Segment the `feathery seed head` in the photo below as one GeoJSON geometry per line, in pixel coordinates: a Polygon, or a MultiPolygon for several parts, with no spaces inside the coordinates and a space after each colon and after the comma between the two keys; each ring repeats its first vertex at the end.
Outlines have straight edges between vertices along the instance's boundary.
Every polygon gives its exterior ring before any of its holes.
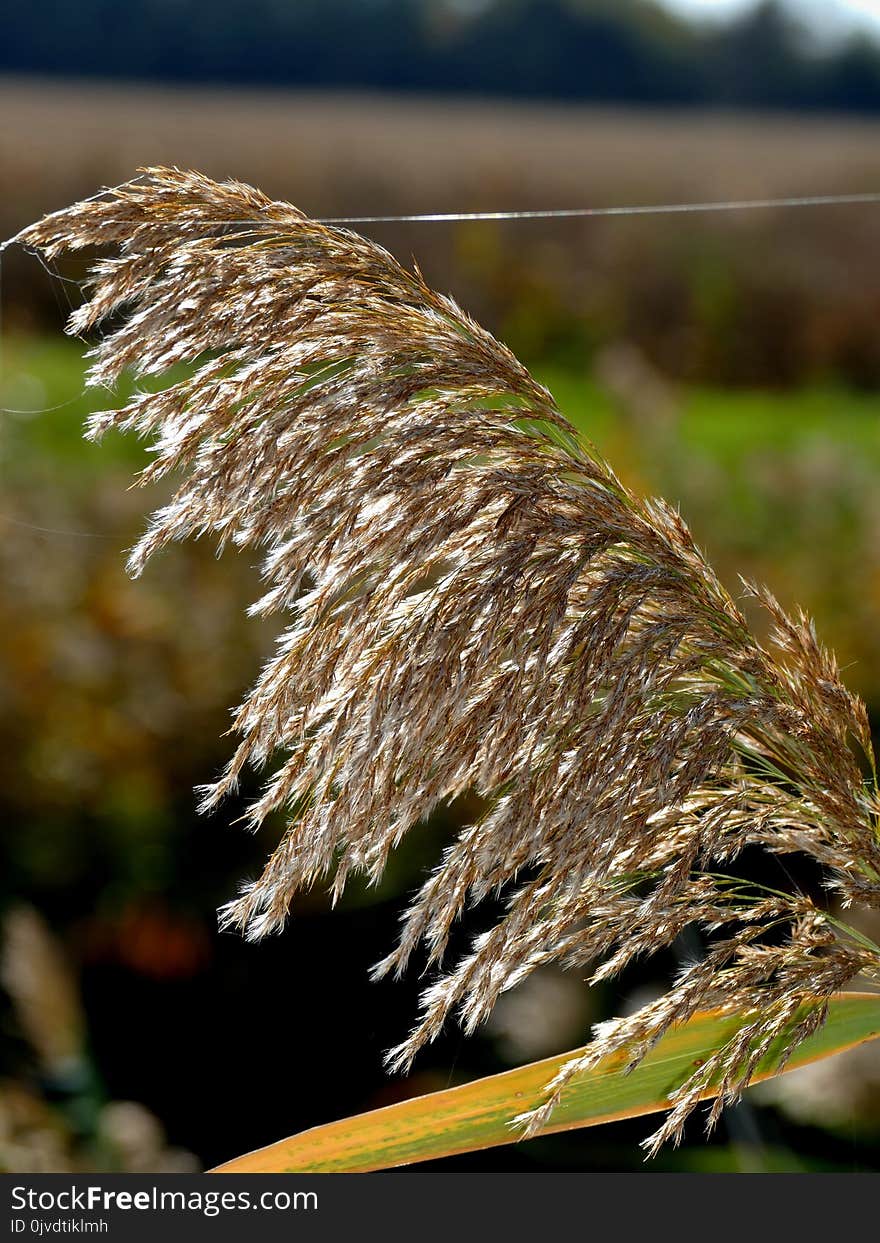
{"type": "MultiPolygon", "coordinates": [[[[150,169],[139,179],[32,225],[18,240],[50,257],[82,247],[114,247],[117,254],[94,265],[90,298],[70,319],[77,334],[115,316],[93,353],[90,383],[110,386],[125,369],[150,376],[187,362],[187,377],[90,419],[90,436],[117,427],[152,437],[154,457],[141,482],[177,472],[181,485],[130,556],[133,574],[168,541],[204,534],[262,550],[266,592],[253,611],[288,615],[287,629],[235,719],[241,741],[224,775],[204,796],[208,808],[234,787],[244,767],[283,757],[248,815],[254,828],[280,808],[289,826],[261,876],[224,910],[223,919],[255,938],[282,926],[298,890],[331,873],[336,896],[353,872],[380,877],[391,849],[440,803],[474,790],[486,811],[451,844],[407,911],[398,945],[375,973],[401,972],[419,945],[437,971],[414,1032],[389,1058],[402,1068],[455,1011],[468,1031],[484,1020],[502,992],[553,960],[607,978],[696,925],[708,940],[704,958],[685,968],[665,997],[599,1029],[588,1059],[626,1048],[633,1063],[673,1024],[710,1005],[745,1007],[754,1019],[689,1079],[653,1144],[675,1137],[708,1083],[723,1085],[716,1111],[741,1091],[763,1052],[778,1038],[789,1050],[822,1021],[826,999],[858,971],[879,969],[880,951],[801,896],[760,889],[726,873],[745,846],[812,855],[844,903],[880,905],[880,801],[856,754],[874,766],[868,718],[803,616],[788,618],[768,591],[745,584],[773,621],[771,641],[760,644],[674,509],[633,495],[563,419],[551,396],[503,345],[379,246],[349,231],[326,227],[246,186],[173,169],[150,169]],[[440,967],[453,924],[467,905],[505,889],[505,913],[449,971],[440,967]],[[793,1020],[805,1001],[814,1003],[806,1021],[793,1020]]],[[[571,1062],[548,1091],[547,1106],[523,1121],[536,1130],[581,1062],[571,1062]]]]}

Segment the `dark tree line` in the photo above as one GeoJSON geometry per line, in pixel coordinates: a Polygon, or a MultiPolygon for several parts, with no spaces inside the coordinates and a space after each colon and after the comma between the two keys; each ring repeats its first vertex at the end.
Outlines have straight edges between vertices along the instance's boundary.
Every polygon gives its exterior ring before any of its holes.
{"type": "Polygon", "coordinates": [[[872,112],[880,110],[880,49],[865,39],[819,53],[805,43],[792,21],[772,0],[720,30],[691,27],[645,0],[137,0],[81,0],[61,5],[54,0],[31,0],[7,9],[0,51],[0,72],[62,74],[175,82],[210,82],[465,93],[497,96],[687,106],[767,107],[872,112]]]}

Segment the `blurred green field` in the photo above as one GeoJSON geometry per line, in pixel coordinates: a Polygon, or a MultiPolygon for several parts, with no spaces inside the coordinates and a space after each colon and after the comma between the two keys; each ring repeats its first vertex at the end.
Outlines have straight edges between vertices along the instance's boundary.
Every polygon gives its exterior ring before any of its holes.
{"type": "MultiPolygon", "coordinates": [[[[733,471],[759,453],[791,454],[806,446],[835,446],[876,465],[880,463],[880,395],[828,387],[781,391],[691,387],[669,390],[663,398],[670,407],[675,406],[676,437],[681,454],[708,454],[733,471]]],[[[143,450],[131,437],[111,436],[98,446],[83,441],[82,428],[86,416],[103,407],[102,390],[86,389],[83,382],[88,360],[80,343],[60,338],[20,336],[5,339],[0,348],[0,398],[5,414],[2,444],[5,464],[12,470],[36,466],[68,466],[89,472],[100,471],[107,461],[134,463],[143,458],[143,450]]],[[[551,390],[564,414],[607,456],[616,447],[637,458],[641,455],[632,420],[615,393],[584,370],[583,375],[571,367],[537,362],[531,369],[551,390]]],[[[130,380],[123,380],[117,391],[106,393],[107,403],[114,403],[134,390],[130,380]]]]}
{"type": "MultiPolygon", "coordinates": [[[[875,394],[820,387],[792,391],[717,389],[697,387],[681,390],[677,434],[681,453],[709,453],[730,468],[740,465],[756,452],[788,453],[818,441],[840,446],[880,464],[880,398],[875,394]]],[[[565,415],[604,453],[621,438],[629,438],[629,423],[621,424],[619,406],[605,388],[591,378],[558,367],[537,365],[533,371],[551,389],[565,415]]]]}

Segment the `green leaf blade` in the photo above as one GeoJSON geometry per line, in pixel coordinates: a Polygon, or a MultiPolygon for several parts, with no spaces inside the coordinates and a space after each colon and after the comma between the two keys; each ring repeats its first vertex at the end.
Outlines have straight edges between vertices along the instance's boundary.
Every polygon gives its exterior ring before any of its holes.
{"type": "MultiPolygon", "coordinates": [[[[523,1067],[309,1130],[223,1164],[213,1172],[232,1173],[307,1172],[369,1172],[516,1142],[521,1136],[510,1124],[513,1117],[540,1104],[547,1085],[562,1065],[583,1052],[575,1050],[523,1067]]],[[[542,1135],[645,1115],[669,1108],[669,1095],[706,1059],[737,1032],[746,1019],[737,1013],[706,1011],[670,1031],[631,1073],[624,1074],[625,1054],[610,1058],[570,1082],[542,1135]]],[[[799,1046],[785,1065],[787,1072],[880,1036],[880,994],[846,993],[830,1000],[826,1024],[799,1046]]],[[[754,1084],[771,1077],[779,1068],[780,1044],[768,1050],[753,1078],[754,1084]]]]}

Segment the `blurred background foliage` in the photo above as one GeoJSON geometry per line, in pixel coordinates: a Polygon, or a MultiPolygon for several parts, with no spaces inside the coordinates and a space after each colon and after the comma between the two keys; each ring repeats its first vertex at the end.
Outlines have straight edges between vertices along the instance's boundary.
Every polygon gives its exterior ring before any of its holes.
{"type": "MultiPolygon", "coordinates": [[[[321,891],[304,897],[285,935],[254,947],[216,932],[214,911],[270,851],[233,824],[251,792],[207,821],[195,816],[193,787],[215,774],[230,751],[229,714],[273,644],[274,628],[243,617],[260,586],[249,560],[197,542],[168,552],[136,583],[126,578],[122,558],[160,497],[128,488],[146,450],[116,437],[90,447],[79,436],[84,416],[110,398],[83,390],[84,344],[60,338],[88,258],[51,272],[14,249],[4,254],[0,346],[0,898],[0,1169],[187,1169],[213,1163],[302,1128],[581,1044],[594,1022],[657,993],[693,944],[590,992],[577,977],[544,970],[501,1003],[486,1030],[468,1042],[450,1031],[403,1081],[385,1077],[380,1057],[411,1022],[420,981],[370,985],[366,969],[389,948],[406,895],[472,809],[464,798],[406,841],[378,890],[355,889],[332,915],[321,891]]],[[[863,191],[880,185],[880,51],[867,39],[809,40],[798,25],[799,6],[756,6],[730,26],[690,26],[647,3],[418,3],[414,0],[337,0],[296,5],[236,0],[150,2],[121,6],[86,0],[46,21],[40,2],[10,14],[0,55],[0,236],[147,163],[168,162],[249,180],[317,215],[590,205],[863,191]]],[[[765,580],[786,604],[804,604],[880,722],[880,351],[879,210],[862,207],[712,216],[369,227],[373,236],[457,298],[518,352],[631,485],[674,500],[734,590],[738,572],[765,580]]],[[[752,1094],[706,1147],[695,1127],[681,1151],[663,1153],[654,1168],[679,1170],[880,1169],[880,1060],[876,1044],[752,1094]]],[[[464,1169],[641,1169],[638,1121],[441,1163],[464,1169]]]]}
{"type": "MultiPolygon", "coordinates": [[[[145,0],[122,6],[111,0],[78,0],[77,6],[59,6],[50,0],[36,0],[7,14],[0,70],[9,73],[40,73],[185,82],[228,82],[527,97],[701,107],[714,105],[877,112],[880,107],[880,54],[857,29],[830,46],[817,43],[803,17],[810,7],[801,0],[768,0],[752,5],[720,29],[717,23],[688,23],[659,0],[332,0],[223,0],[219,14],[216,0],[145,0]]],[[[710,17],[717,0],[706,0],[701,9],[710,17]]]]}

